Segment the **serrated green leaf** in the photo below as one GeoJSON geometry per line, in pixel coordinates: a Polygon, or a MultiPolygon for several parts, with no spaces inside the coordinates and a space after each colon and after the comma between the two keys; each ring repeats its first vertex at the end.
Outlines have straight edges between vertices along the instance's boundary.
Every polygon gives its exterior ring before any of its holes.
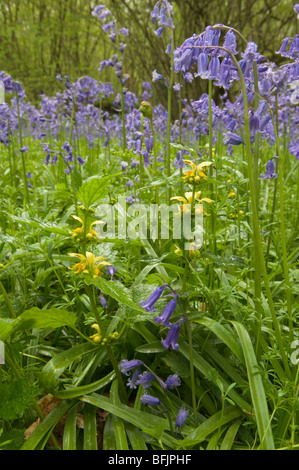
{"type": "Polygon", "coordinates": [[[105,177],[93,176],[87,179],[80,187],[78,193],[78,199],[88,208],[105,197],[108,193],[108,188],[111,181],[116,175],[110,175],[105,177]]]}
{"type": "Polygon", "coordinates": [[[95,278],[90,277],[86,277],[85,281],[88,285],[92,284],[99,288],[104,294],[108,295],[114,299],[119,303],[138,311],[144,313],[144,309],[142,309],[139,305],[135,304],[131,297],[130,291],[119,281],[108,281],[104,279],[99,277],[95,278]]]}
{"type": "Polygon", "coordinates": [[[9,323],[3,319],[0,319],[0,340],[4,341],[7,340],[10,335],[16,332],[34,328],[57,328],[63,326],[75,327],[76,319],[75,313],[60,309],[54,308],[47,310],[42,310],[36,307],[34,307],[25,311],[15,320],[9,323]]]}
{"type": "Polygon", "coordinates": [[[24,412],[31,402],[37,395],[39,391],[37,387],[28,376],[26,376],[15,380],[11,383],[7,384],[0,384],[0,394],[1,398],[0,403],[0,416],[2,420],[6,421],[10,421],[15,419],[24,412]]]}

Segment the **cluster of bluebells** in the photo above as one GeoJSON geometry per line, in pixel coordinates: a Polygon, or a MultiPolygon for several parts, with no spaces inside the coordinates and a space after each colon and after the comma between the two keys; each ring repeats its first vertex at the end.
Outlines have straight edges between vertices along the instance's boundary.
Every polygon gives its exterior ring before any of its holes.
{"type": "Polygon", "coordinates": [[[85,164],[86,160],[79,156],[74,157],[72,148],[69,143],[70,142],[65,142],[62,147],[60,151],[52,150],[49,143],[42,143],[43,152],[47,155],[45,157],[44,164],[47,165],[50,163],[53,165],[56,165],[59,156],[62,156],[66,165],[66,167],[64,170],[66,174],[70,174],[70,173],[74,168],[74,158],[76,158],[80,166],[85,164]]]}
{"type": "MultiPolygon", "coordinates": [[[[160,398],[150,394],[149,391],[153,381],[156,380],[163,390],[164,394],[169,390],[172,390],[181,385],[181,381],[177,373],[168,376],[165,381],[164,381],[149,369],[144,362],[138,359],[131,360],[122,360],[120,366],[121,372],[129,377],[127,383],[128,387],[131,389],[136,389],[138,385],[143,387],[143,394],[140,398],[140,402],[145,405],[154,406],[158,406],[162,404],[160,398]],[[141,369],[145,367],[145,371],[141,369]]],[[[176,418],[176,425],[179,429],[185,423],[188,413],[183,406],[179,411],[176,418]]]]}
{"type": "Polygon", "coordinates": [[[99,19],[102,24],[102,28],[104,32],[108,37],[114,45],[116,52],[112,57],[113,58],[103,60],[100,64],[100,68],[98,69],[100,72],[106,67],[112,67],[119,81],[124,85],[128,78],[128,75],[123,73],[122,60],[122,55],[126,47],[125,43],[121,41],[121,38],[129,35],[129,29],[124,27],[118,30],[116,28],[116,21],[111,11],[107,9],[105,5],[97,5],[92,12],[92,15],[99,19]]]}
{"type": "Polygon", "coordinates": [[[171,288],[169,284],[165,283],[157,288],[155,290],[149,297],[146,301],[141,301],[140,304],[147,312],[156,312],[155,304],[161,297],[165,289],[170,289],[173,297],[167,304],[160,315],[158,315],[154,318],[154,322],[160,324],[164,327],[168,327],[168,333],[165,339],[162,340],[161,343],[165,349],[172,350],[178,350],[179,348],[178,340],[180,331],[180,327],[182,323],[186,320],[181,316],[175,323],[171,323],[170,319],[173,317],[178,303],[178,296],[176,292],[171,288]]]}

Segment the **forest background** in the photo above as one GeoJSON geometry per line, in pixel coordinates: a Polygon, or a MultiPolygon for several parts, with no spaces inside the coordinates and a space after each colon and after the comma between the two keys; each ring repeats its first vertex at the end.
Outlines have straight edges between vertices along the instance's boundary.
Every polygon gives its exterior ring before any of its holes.
{"type": "MultiPolygon", "coordinates": [[[[103,72],[98,71],[100,61],[110,58],[113,54],[113,45],[101,28],[101,22],[90,13],[99,2],[92,0],[0,0],[0,68],[22,83],[29,101],[36,105],[41,101],[41,95],[53,96],[64,87],[56,78],[57,74],[66,75],[73,81],[82,76],[87,75],[104,82],[110,81],[114,87],[118,86],[115,75],[110,69],[104,68],[103,72]]],[[[282,38],[295,36],[298,22],[292,8],[296,1],[289,0],[171,0],[174,10],[175,32],[175,44],[179,45],[194,33],[199,34],[209,25],[220,23],[236,28],[249,40],[253,40],[258,46],[259,52],[278,65],[283,64],[283,58],[274,52],[279,50],[282,38]]],[[[130,34],[125,39],[127,44],[124,60],[124,70],[129,76],[126,87],[140,97],[143,81],[152,81],[152,73],[155,69],[167,79],[170,68],[170,56],[164,53],[169,39],[165,36],[161,39],[154,34],[155,26],[151,23],[150,14],[157,0],[106,0],[105,5],[114,13],[120,27],[129,28],[130,34]]],[[[184,89],[184,97],[197,99],[208,87],[207,81],[195,80],[184,89]]],[[[154,105],[160,103],[167,107],[167,89],[162,82],[157,82],[152,100],[154,105]]]]}

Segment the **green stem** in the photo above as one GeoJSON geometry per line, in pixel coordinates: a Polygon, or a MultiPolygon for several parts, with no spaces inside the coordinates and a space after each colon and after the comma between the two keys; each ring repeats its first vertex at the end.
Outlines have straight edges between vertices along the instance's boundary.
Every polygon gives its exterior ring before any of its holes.
{"type": "MultiPolygon", "coordinates": [[[[127,396],[126,392],[120,371],[112,349],[109,343],[105,340],[105,346],[107,350],[108,355],[114,370],[117,378],[121,395],[125,403],[127,402],[127,396]]],[[[94,291],[93,286],[85,285],[86,289],[91,305],[95,318],[96,322],[99,326],[101,333],[102,337],[107,340],[107,334],[105,329],[101,318],[99,314],[95,299],[94,291]]]]}
{"type": "Polygon", "coordinates": [[[17,316],[14,309],[12,304],[7,293],[3,284],[1,280],[0,283],[0,291],[1,291],[3,295],[9,310],[12,318],[17,318],[17,316]]]}
{"type": "MultiPolygon", "coordinates": [[[[24,207],[26,207],[26,205],[29,199],[29,195],[28,190],[26,173],[25,152],[21,152],[22,166],[23,179],[24,189],[24,207]]],[[[23,147],[22,130],[20,112],[20,110],[18,92],[16,91],[17,112],[18,116],[19,139],[20,147],[21,148],[23,147]]]]}
{"type": "MultiPolygon", "coordinates": [[[[240,80],[243,95],[244,113],[245,142],[246,156],[248,171],[248,179],[252,208],[253,235],[255,252],[257,253],[260,262],[254,267],[260,271],[263,278],[271,316],[276,338],[286,373],[291,381],[292,375],[283,342],[279,322],[277,318],[269,282],[265,261],[259,223],[256,197],[252,164],[250,134],[248,104],[246,86],[242,71],[237,60],[230,50],[224,47],[218,46],[217,49],[226,51],[230,55],[233,62],[237,69],[240,80]]],[[[282,197],[280,203],[283,252],[284,268],[287,275],[286,252],[284,227],[283,206],[284,204],[283,189],[282,161],[280,157],[279,162],[279,171],[280,193],[282,197]]],[[[289,292],[288,275],[285,280],[287,285],[287,292],[289,292]]],[[[278,141],[276,127],[275,125],[276,140],[278,141]]],[[[214,46],[204,46],[207,48],[214,48],[214,46]]],[[[269,106],[269,111],[273,117],[272,111],[269,106]]],[[[289,321],[291,325],[291,319],[289,316],[289,321]]],[[[203,46],[196,46],[201,49],[203,46]]]]}
{"type": "MultiPolygon", "coordinates": [[[[189,348],[190,366],[190,378],[191,386],[192,400],[192,404],[194,412],[195,426],[197,427],[198,424],[197,413],[196,386],[195,381],[194,365],[193,354],[193,350],[192,335],[191,324],[189,319],[185,311],[180,302],[179,301],[179,305],[183,313],[183,315],[186,321],[186,327],[187,331],[189,348]]],[[[186,258],[186,252],[185,255],[185,266],[183,282],[182,291],[184,293],[186,292],[186,288],[189,269],[189,263],[186,258]]]]}

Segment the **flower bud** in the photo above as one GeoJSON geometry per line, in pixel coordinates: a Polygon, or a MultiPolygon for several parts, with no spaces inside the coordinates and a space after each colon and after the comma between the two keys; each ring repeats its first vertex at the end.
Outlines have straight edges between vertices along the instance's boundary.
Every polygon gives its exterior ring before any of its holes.
{"type": "Polygon", "coordinates": [[[139,110],[146,118],[151,119],[152,119],[152,108],[150,104],[146,101],[142,101],[140,106],[139,109],[139,110]]]}

